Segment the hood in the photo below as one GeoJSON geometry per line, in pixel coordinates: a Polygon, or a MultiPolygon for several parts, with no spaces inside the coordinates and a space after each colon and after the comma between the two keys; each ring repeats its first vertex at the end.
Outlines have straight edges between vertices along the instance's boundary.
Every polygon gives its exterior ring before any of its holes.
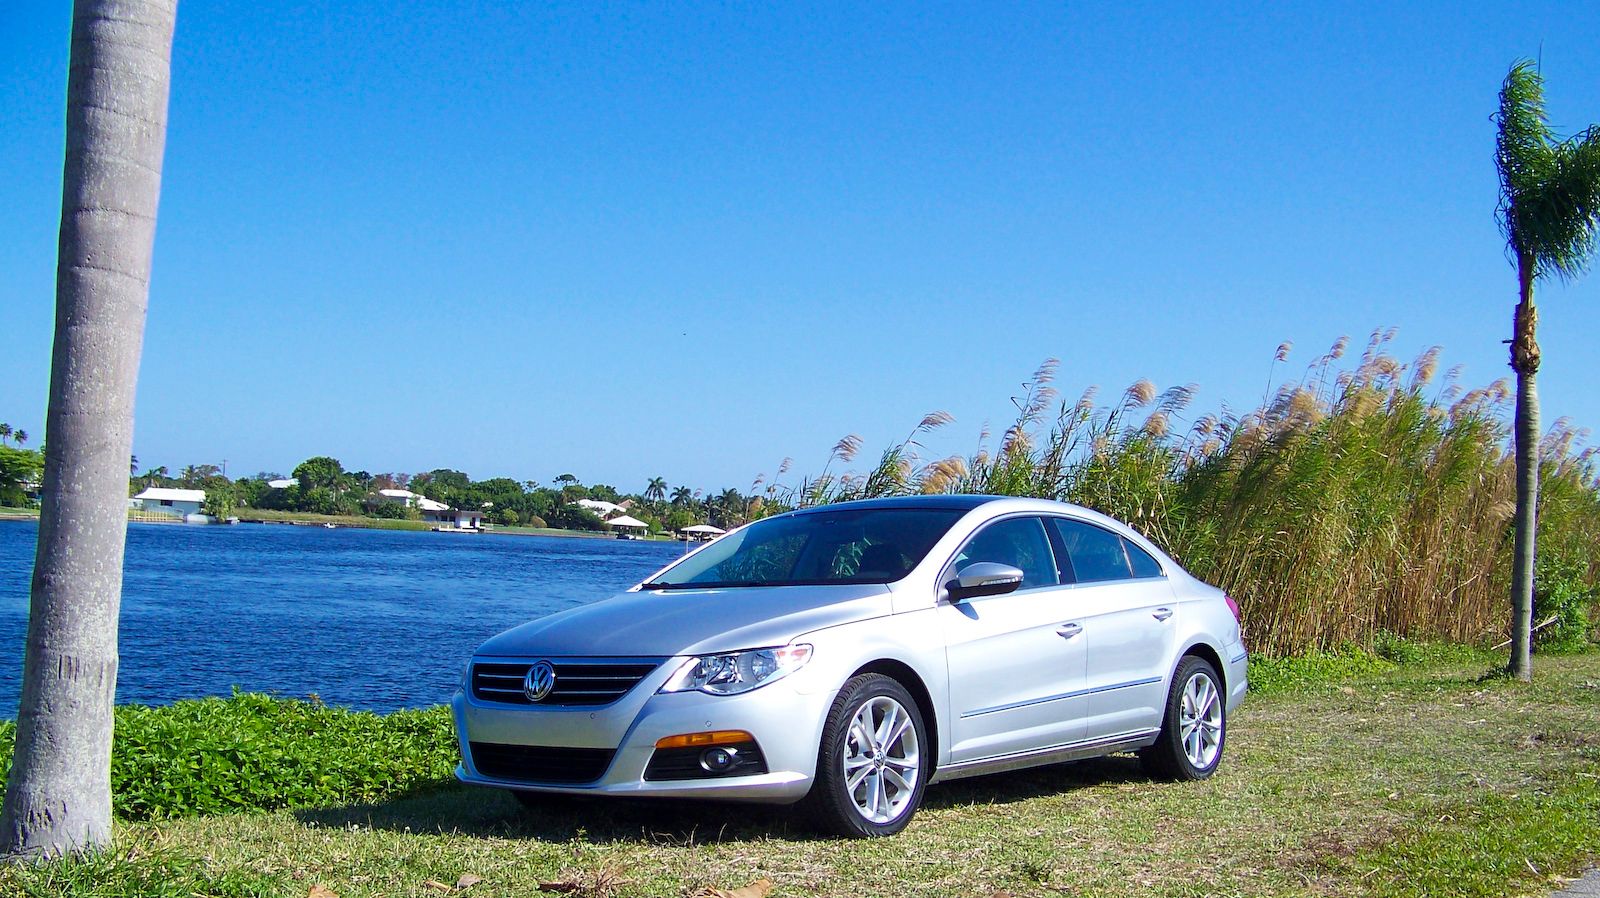
{"type": "Polygon", "coordinates": [[[567,610],[529,622],[491,638],[477,650],[481,656],[644,656],[657,657],[707,653],[783,645],[812,630],[888,615],[891,610],[890,589],[878,584],[839,585],[625,592],[613,598],[567,610]]]}

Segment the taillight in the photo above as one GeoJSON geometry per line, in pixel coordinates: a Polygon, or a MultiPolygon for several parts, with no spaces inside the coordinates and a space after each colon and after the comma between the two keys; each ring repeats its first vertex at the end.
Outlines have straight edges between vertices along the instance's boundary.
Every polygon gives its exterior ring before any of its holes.
{"type": "Polygon", "coordinates": [[[1240,608],[1236,601],[1230,596],[1225,595],[1224,598],[1227,606],[1237,622],[1242,623],[1242,616],[1240,608]]]}

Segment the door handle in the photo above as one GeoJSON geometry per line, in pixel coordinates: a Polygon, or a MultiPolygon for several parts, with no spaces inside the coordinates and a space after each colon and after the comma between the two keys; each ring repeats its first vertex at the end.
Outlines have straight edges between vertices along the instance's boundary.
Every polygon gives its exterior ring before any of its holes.
{"type": "Polygon", "coordinates": [[[1165,621],[1173,616],[1173,611],[1169,608],[1162,607],[1157,609],[1152,613],[1154,618],[1159,621],[1165,621]]]}
{"type": "Polygon", "coordinates": [[[1066,623],[1056,629],[1056,634],[1064,638],[1069,639],[1081,634],[1083,628],[1079,624],[1073,623],[1066,623]]]}

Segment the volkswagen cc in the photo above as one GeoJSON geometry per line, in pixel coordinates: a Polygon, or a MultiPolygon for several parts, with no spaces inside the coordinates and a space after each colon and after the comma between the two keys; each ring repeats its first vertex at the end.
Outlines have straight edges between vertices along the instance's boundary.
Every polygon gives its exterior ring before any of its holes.
{"type": "Polygon", "coordinates": [[[1153,776],[1181,780],[1208,778],[1222,761],[1228,715],[1246,694],[1247,666],[1237,607],[1223,592],[1192,577],[1150,541],[1118,521],[1080,507],[1044,500],[974,496],[926,496],[843,503],[800,510],[750,523],[683,557],[620,595],[523,624],[484,642],[471,660],[452,706],[463,760],[456,773],[462,782],[510,790],[528,805],[548,793],[699,798],[802,804],[823,826],[847,836],[890,835],[907,826],[929,785],[964,777],[1133,751],[1153,776]]]}

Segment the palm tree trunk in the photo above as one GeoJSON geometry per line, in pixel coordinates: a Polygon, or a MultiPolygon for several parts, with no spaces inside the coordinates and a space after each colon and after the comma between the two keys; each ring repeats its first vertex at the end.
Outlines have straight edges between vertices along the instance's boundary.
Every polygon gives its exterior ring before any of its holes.
{"type": "Polygon", "coordinates": [[[47,418],[44,486],[13,764],[0,815],[0,855],[51,856],[108,843],[111,836],[110,754],[117,660],[116,641],[126,523],[126,472],[132,442],[132,414],[144,323],[163,152],[176,0],[78,0],[74,6],[68,89],[62,217],[59,236],[55,341],[47,418]]]}
{"type": "Polygon", "coordinates": [[[1541,359],[1536,337],[1537,316],[1533,301],[1534,259],[1524,256],[1519,261],[1520,302],[1515,313],[1510,365],[1517,373],[1517,397],[1514,427],[1517,497],[1511,597],[1512,619],[1510,673],[1522,681],[1532,681],[1531,630],[1537,531],[1539,410],[1535,381],[1541,359]]]}

